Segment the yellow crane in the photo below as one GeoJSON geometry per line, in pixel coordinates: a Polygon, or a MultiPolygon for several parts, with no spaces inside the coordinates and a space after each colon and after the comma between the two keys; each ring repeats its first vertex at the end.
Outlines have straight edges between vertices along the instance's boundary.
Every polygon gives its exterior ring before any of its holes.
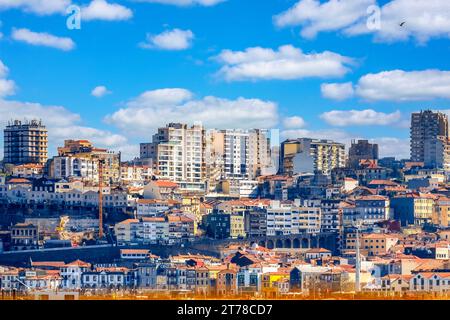
{"type": "Polygon", "coordinates": [[[56,228],[56,232],[58,233],[60,239],[63,240],[68,240],[69,238],[65,229],[66,226],[69,221],[69,217],[67,216],[61,216],[60,219],[59,224],[56,228]]]}
{"type": "Polygon", "coordinates": [[[56,231],[60,240],[70,240],[73,246],[74,245],[78,245],[82,240],[86,233],[82,232],[71,232],[66,230],[66,227],[71,217],[67,216],[62,216],[61,215],[59,224],[56,228],[56,231]]]}

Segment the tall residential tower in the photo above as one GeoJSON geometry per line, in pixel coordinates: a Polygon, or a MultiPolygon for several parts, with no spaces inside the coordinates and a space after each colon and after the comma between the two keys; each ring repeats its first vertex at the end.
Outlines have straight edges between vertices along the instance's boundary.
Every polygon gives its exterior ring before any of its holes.
{"type": "Polygon", "coordinates": [[[412,113],[411,120],[411,161],[418,162],[423,162],[426,167],[431,168],[443,168],[447,166],[447,162],[448,154],[447,155],[449,134],[448,129],[448,118],[446,114],[429,110],[425,110],[417,113],[412,113]]]}
{"type": "Polygon", "coordinates": [[[41,164],[45,164],[48,157],[48,142],[47,129],[40,121],[36,120],[26,121],[22,123],[20,120],[15,120],[8,123],[7,127],[4,130],[4,163],[17,165],[30,163],[41,164]]]}

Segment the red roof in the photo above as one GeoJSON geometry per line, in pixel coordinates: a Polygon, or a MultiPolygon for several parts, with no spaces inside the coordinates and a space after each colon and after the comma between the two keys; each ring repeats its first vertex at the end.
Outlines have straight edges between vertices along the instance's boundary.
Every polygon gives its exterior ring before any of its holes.
{"type": "Polygon", "coordinates": [[[154,183],[159,187],[166,188],[177,188],[178,186],[178,184],[174,182],[167,180],[158,180],[154,183]]]}
{"type": "Polygon", "coordinates": [[[390,180],[371,180],[368,185],[376,185],[393,186],[398,186],[398,184],[390,180]]]}
{"type": "Polygon", "coordinates": [[[19,184],[23,183],[27,184],[25,183],[31,183],[30,180],[23,178],[13,178],[9,180],[8,183],[15,183],[19,184]]]}

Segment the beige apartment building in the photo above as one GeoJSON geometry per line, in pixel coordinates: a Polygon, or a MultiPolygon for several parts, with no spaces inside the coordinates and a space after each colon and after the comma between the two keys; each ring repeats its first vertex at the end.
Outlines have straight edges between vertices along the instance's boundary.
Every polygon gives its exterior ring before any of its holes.
{"type": "Polygon", "coordinates": [[[121,157],[120,153],[111,152],[106,149],[95,147],[89,140],[64,140],[64,147],[58,147],[58,156],[53,157],[50,167],[50,176],[54,178],[68,178],[73,177],[80,178],[87,182],[98,183],[99,179],[99,163],[102,162],[103,174],[103,181],[108,184],[120,182],[121,174],[120,168],[121,162],[121,157]]]}
{"type": "Polygon", "coordinates": [[[333,168],[338,168],[345,167],[346,159],[345,150],[345,146],[346,145],[329,140],[324,140],[304,138],[292,140],[286,140],[281,144],[280,157],[280,172],[291,176],[300,173],[313,172],[317,170],[325,174],[329,174],[333,168]]]}

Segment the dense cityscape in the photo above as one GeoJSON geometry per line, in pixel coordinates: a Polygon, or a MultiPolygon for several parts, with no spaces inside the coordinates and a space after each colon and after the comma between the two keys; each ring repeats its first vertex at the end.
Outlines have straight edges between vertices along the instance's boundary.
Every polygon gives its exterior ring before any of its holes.
{"type": "Polygon", "coordinates": [[[199,124],[170,123],[155,132],[150,142],[141,143],[139,157],[131,161],[122,161],[120,153],[97,147],[87,140],[66,140],[53,157],[48,156],[48,134],[44,120],[11,120],[4,130],[4,156],[0,181],[0,284],[2,298],[33,296],[44,298],[66,294],[74,298],[89,296],[124,297],[128,295],[187,297],[244,297],[282,299],[359,295],[404,297],[422,294],[446,298],[450,288],[450,187],[448,183],[450,168],[450,141],[447,115],[438,111],[425,110],[411,114],[410,135],[411,159],[379,158],[378,145],[367,140],[353,140],[347,151],[345,144],[329,140],[300,137],[279,142],[276,130],[254,129],[250,130],[206,128],[199,124]]]}

